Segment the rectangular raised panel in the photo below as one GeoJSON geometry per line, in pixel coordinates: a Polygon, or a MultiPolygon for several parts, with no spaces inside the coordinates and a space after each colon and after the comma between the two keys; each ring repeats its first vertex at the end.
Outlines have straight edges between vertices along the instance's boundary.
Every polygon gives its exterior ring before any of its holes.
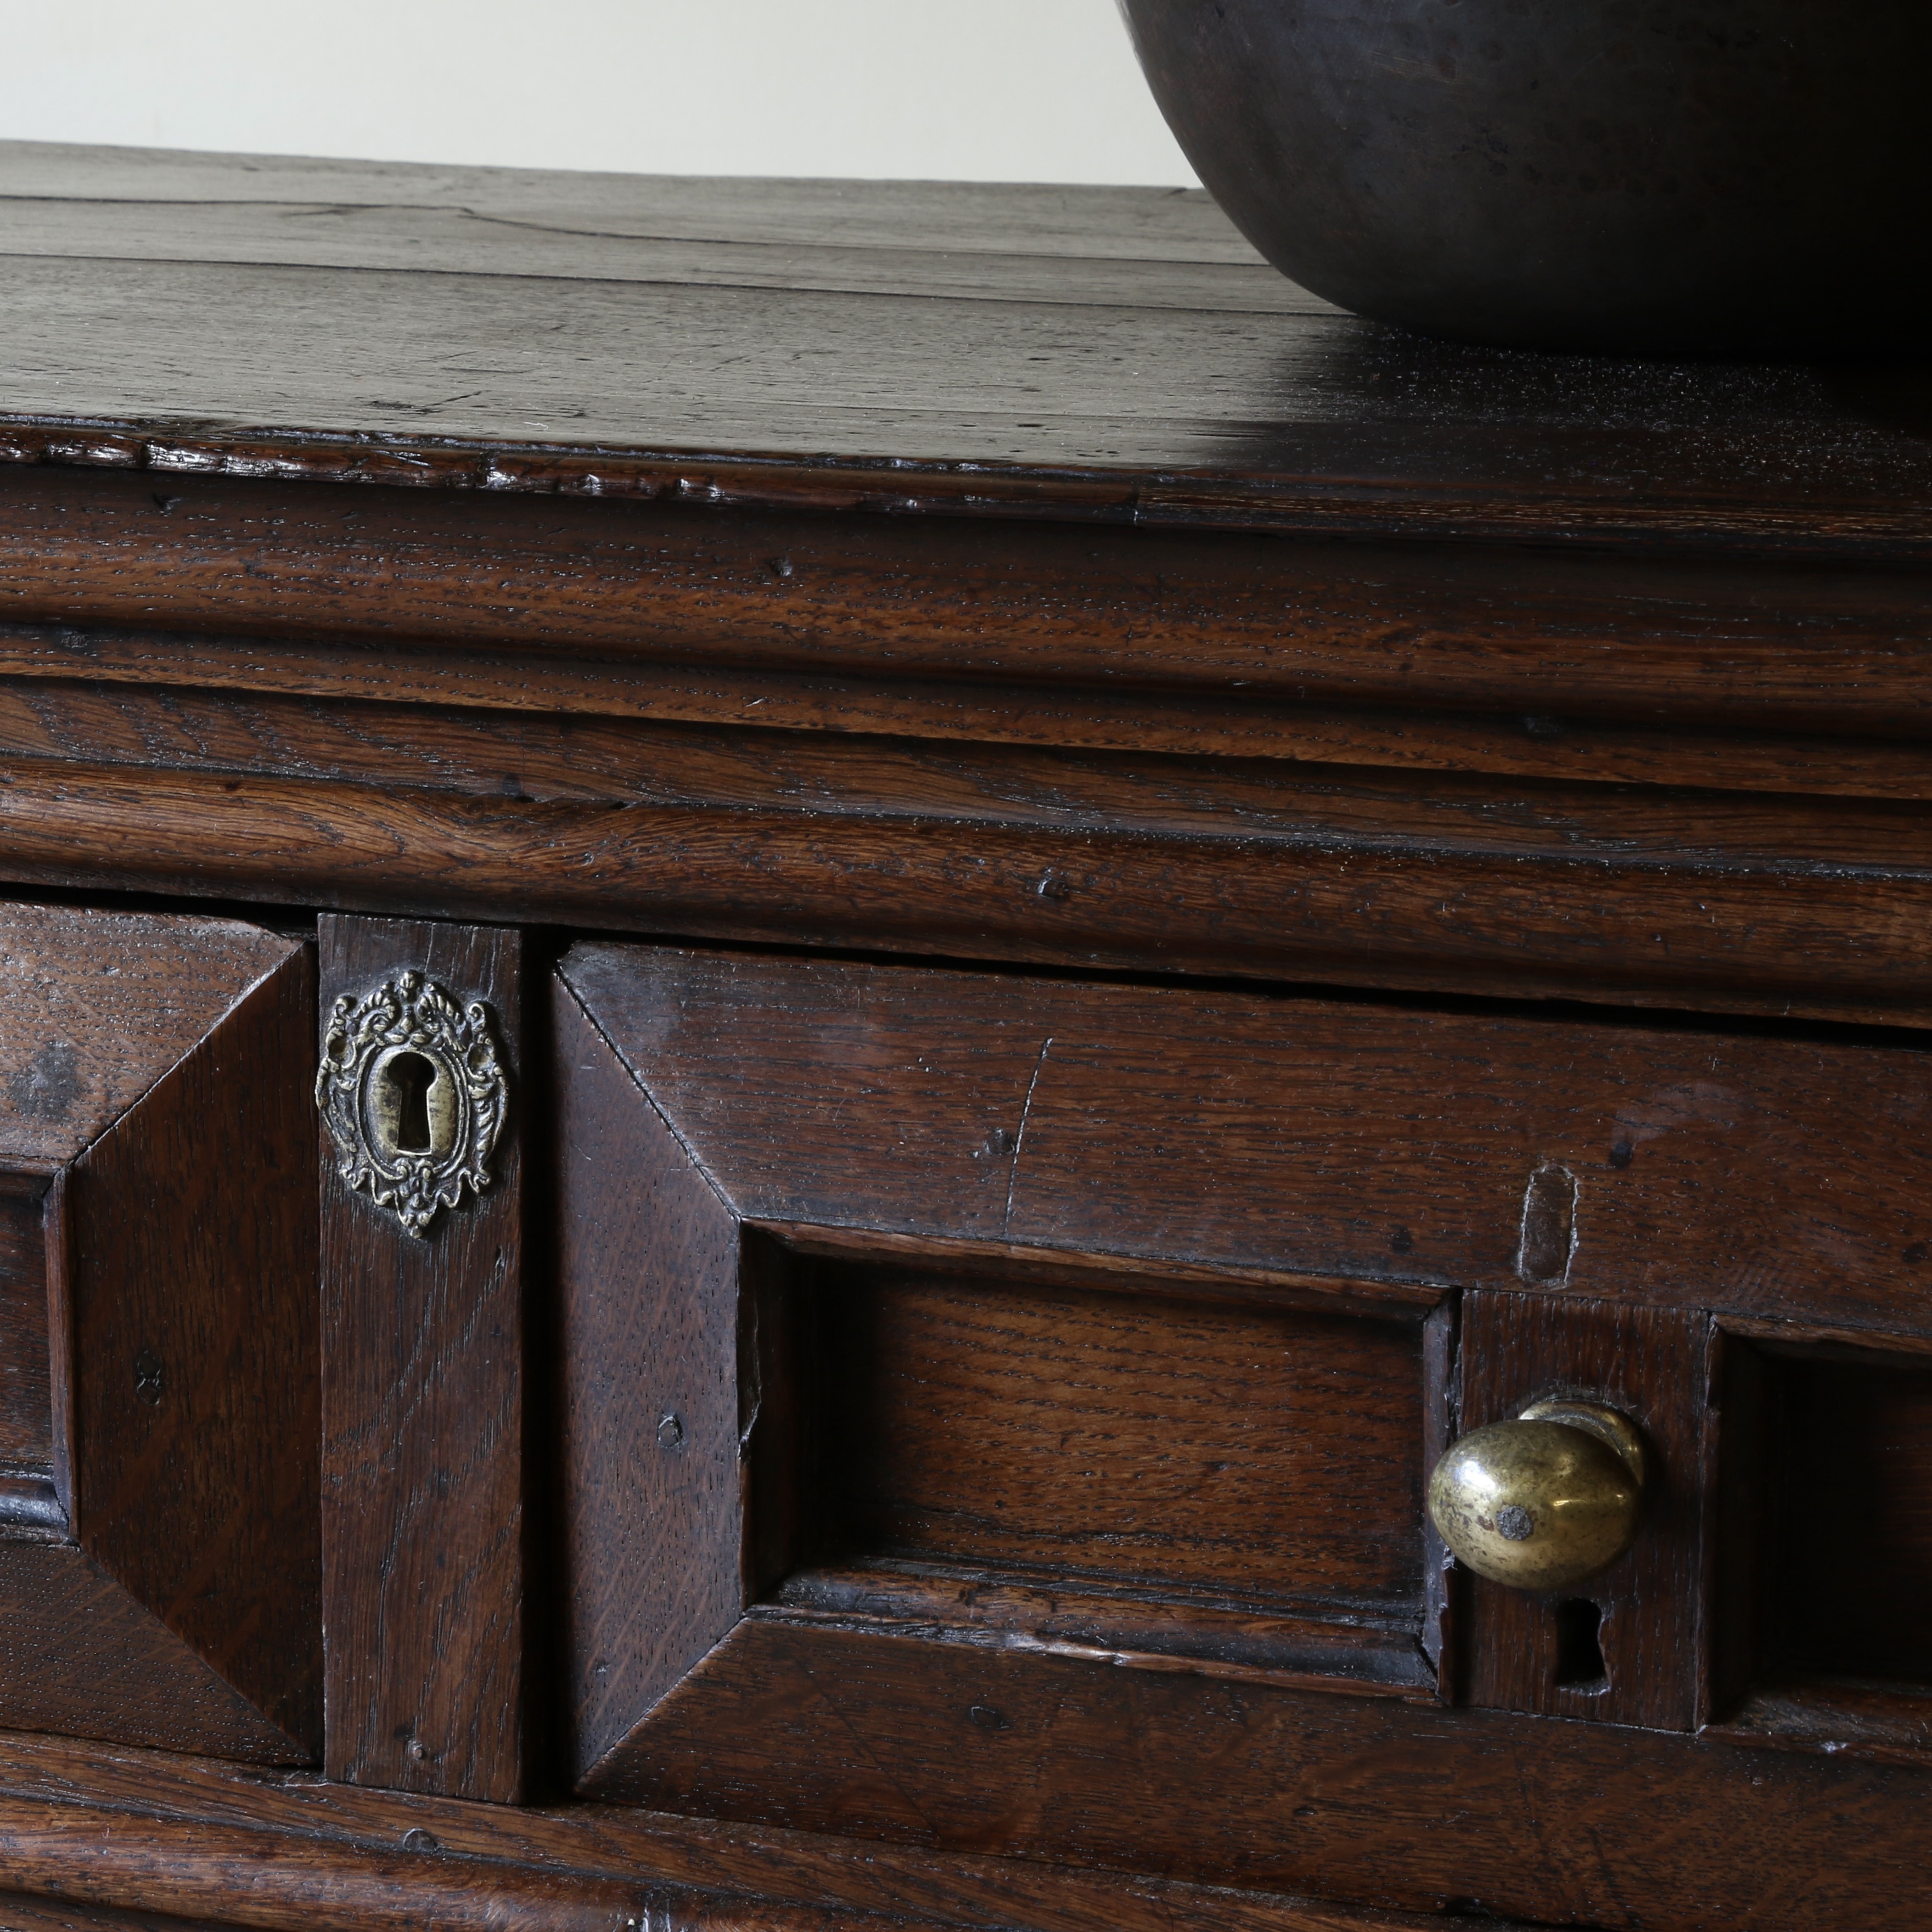
{"type": "Polygon", "coordinates": [[[1672,1923],[1720,1894],[1725,1928],[1830,1917],[1836,1892],[1796,1901],[1759,1883],[1767,1846],[1786,1843],[1823,1793],[1855,1789],[1847,1832],[1894,1843],[1924,1766],[1894,1713],[1886,1746],[1912,1771],[1742,1750],[1707,1731],[1714,1583],[1736,1569],[1729,1522],[1714,1522],[1720,1430],[1730,1446],[1748,1408],[1725,1377],[1712,1307],[1784,1310],[1803,1300],[1916,1318],[1903,1287],[1916,1267],[1911,1138],[1922,1058],[1888,1047],[602,945],[566,958],[556,992],[570,1685],[578,1792],[584,1797],[873,1838],[1305,1888],[1441,1910],[1460,1899],[1546,1922],[1672,1923]],[[1637,1423],[1657,1470],[1634,1547],[1599,1577],[1546,1598],[1500,1590],[1448,1568],[1422,1522],[1423,1474],[1453,1436],[1546,1395],[1594,1397],[1637,1423]],[[1647,1792],[1680,1804],[1677,1837],[1660,1844],[1647,1792]],[[1765,1808],[1802,1790],[1770,1840],[1765,1808]],[[1592,1857],[1552,1862],[1552,1834],[1592,1857]]]}
{"type": "Polygon", "coordinates": [[[836,1270],[821,1265],[801,1324],[812,1330],[815,1371],[803,1405],[815,1428],[815,1554],[826,1562],[878,1557],[1259,1600],[1316,1598],[1414,1610],[1420,1587],[1420,1459],[1422,1430],[1420,1323],[1340,1318],[1164,1293],[1157,1276],[1099,1292],[890,1268],[836,1270]]]}
{"type": "Polygon", "coordinates": [[[274,1763],[309,1760],[321,1743],[318,1351],[313,1102],[314,976],[307,946],[232,920],[16,904],[0,908],[0,1723],[274,1763]]]}
{"type": "MultiPolygon", "coordinates": [[[[739,1010],[710,1028],[721,1076],[764,1090],[750,1140],[706,1133],[702,1093],[657,1086],[658,1027],[566,976],[555,998],[568,1643],[579,1789],[594,1797],[659,1798],[658,1738],[693,1721],[736,1736],[729,1700],[705,1717],[711,1664],[760,1627],[795,1630],[808,1658],[837,1630],[864,1631],[939,1655],[952,1646],[1011,1656],[1024,1672],[1050,1656],[1181,1679],[1207,1708],[1228,1682],[1433,1702],[1436,1672],[1424,1649],[1424,1456],[1443,1406],[1425,1385],[1436,1290],[1306,1277],[1180,1255],[1130,1260],[1095,1238],[1102,1228],[1129,1240],[1202,1205],[1209,1174],[1261,1147],[1274,1094],[1237,1028],[1220,1037],[1216,1115],[1174,1131],[1173,1159],[1148,1168],[1122,1162],[1106,1130],[1080,1140],[1032,1029],[959,1023],[922,1002],[930,975],[873,978],[908,1030],[903,1048],[848,1003],[838,1022],[784,1040],[739,1010]],[[936,1226],[910,1236],[879,1222],[880,1143],[927,1146],[936,1226]],[[1015,1194],[1057,1241],[985,1242],[985,1209],[1015,1194]],[[820,1191],[808,1222],[746,1214],[837,1167],[849,1191],[820,1191]],[[934,1066],[955,1078],[932,1096],[880,1080],[885,1069],[934,1066]],[[1018,1160],[1037,1133],[1047,1154],[1036,1174],[1018,1160]],[[1010,1088],[1015,1127],[986,1101],[1010,1088]]],[[[1101,1120],[1130,1112],[1131,1086],[1090,1063],[1077,1076],[1101,1120]]],[[[820,1748],[868,1756],[866,1737],[834,1726],[820,1748]]]]}

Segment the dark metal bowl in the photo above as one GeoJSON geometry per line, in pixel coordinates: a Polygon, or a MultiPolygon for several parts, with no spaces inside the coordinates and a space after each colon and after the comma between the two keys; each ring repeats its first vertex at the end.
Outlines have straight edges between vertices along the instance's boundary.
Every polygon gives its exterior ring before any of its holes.
{"type": "Polygon", "coordinates": [[[1502,345],[1654,354],[1922,354],[1932,343],[1927,199],[1932,189],[1932,0],[1120,0],[1157,102],[1208,190],[1271,262],[1299,284],[1361,314],[1445,336],[1502,345]]]}

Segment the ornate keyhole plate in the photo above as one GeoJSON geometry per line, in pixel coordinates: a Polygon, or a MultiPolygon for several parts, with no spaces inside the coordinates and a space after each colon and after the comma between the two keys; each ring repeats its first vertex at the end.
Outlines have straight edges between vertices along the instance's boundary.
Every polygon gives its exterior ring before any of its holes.
{"type": "Polygon", "coordinates": [[[338,1150],[338,1169],[344,1181],[395,1214],[410,1234],[424,1238],[440,1209],[461,1207],[466,1188],[480,1195],[491,1184],[488,1162],[506,1118],[508,1089],[487,1007],[479,1000],[464,1005],[419,971],[406,970],[361,998],[339,997],[328,1022],[315,1096],[338,1150]]]}

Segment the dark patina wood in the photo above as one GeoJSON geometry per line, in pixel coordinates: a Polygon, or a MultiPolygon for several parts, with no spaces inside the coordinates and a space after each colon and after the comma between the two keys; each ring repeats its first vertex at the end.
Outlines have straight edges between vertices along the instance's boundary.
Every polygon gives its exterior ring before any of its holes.
{"type": "MultiPolygon", "coordinates": [[[[514,1117],[494,1154],[492,1187],[464,1213],[444,1212],[430,1238],[418,1238],[341,1178],[336,1146],[322,1136],[324,1602],[329,1774],[346,1780],[506,1802],[520,1798],[525,1776],[524,1269],[522,1137],[514,1117]]],[[[491,1009],[510,1066],[513,1106],[522,1113],[522,940],[515,932],[329,916],[320,926],[320,1004],[325,1016],[338,997],[358,998],[404,970],[417,970],[462,1001],[482,1000],[491,1009]]]]}
{"type": "Polygon", "coordinates": [[[310,954],[294,940],[232,920],[39,906],[0,906],[0,1286],[7,1298],[4,1475],[0,1475],[0,1722],[274,1762],[312,1760],[321,1743],[317,1462],[320,1427],[312,1114],[305,1094],[315,1006],[310,954]]]}
{"type": "Polygon", "coordinates": [[[1148,191],[646,180],[0,146],[0,882],[36,904],[0,909],[0,1723],[115,1740],[0,1736],[0,1880],[20,1924],[465,1926],[1354,1932],[1500,1922],[1737,1932],[1922,1927],[1928,1719],[1926,921],[1932,883],[1925,385],[1911,370],[1576,362],[1436,346],[1347,317],[1270,274],[1202,196],[1148,191]],[[413,965],[495,1006],[514,1084],[493,1188],[418,1240],[340,1184],[325,1141],[317,1261],[312,917],[323,1004],[413,965]],[[1603,1579],[1542,1603],[1472,1585],[1424,1525],[1423,1478],[1456,1435],[1546,1392],[1620,1402],[1664,1465],[1640,1541],[1603,1579]]]}

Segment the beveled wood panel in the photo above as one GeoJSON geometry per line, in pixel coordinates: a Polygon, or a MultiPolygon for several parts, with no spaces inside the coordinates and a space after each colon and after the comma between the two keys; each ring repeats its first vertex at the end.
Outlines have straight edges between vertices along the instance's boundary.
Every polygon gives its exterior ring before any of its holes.
{"type": "MultiPolygon", "coordinates": [[[[923,1240],[893,1226],[866,1174],[880,1141],[951,1134],[946,1108],[893,1094],[854,1045],[864,1036],[955,1083],[970,1061],[925,975],[904,976],[924,1035],[895,1043],[848,998],[838,1042],[814,1064],[742,1024],[716,1028],[739,1079],[798,1078],[836,1114],[868,1117],[856,1136],[763,1107],[754,1158],[778,1178],[838,1163],[811,1225],[747,1222],[747,1175],[640,1044],[637,1012],[574,970],[556,986],[566,1549],[574,1766],[580,1791],[649,1798],[662,1759],[658,1732],[754,1621],[801,1632],[886,1631],[924,1648],[1105,1658],[1111,1670],[1186,1678],[1205,1708],[1232,1682],[1428,1700],[1420,1490],[1426,1442],[1424,1311],[1441,1296],[1426,1285],[1322,1282],[1164,1252],[1132,1264],[1080,1229],[1100,1189],[1131,1220],[1169,1209],[1196,1182],[1179,1145],[1160,1184],[1123,1185],[1114,1150],[1096,1134],[1031,1185],[1067,1232],[1052,1248],[976,1240],[976,1216],[938,1174],[923,1240]]],[[[1014,1188],[1024,1124],[962,1149],[1001,1193],[1014,1188]]],[[[1031,1058],[1031,1044],[995,1022],[982,1028],[978,1052],[1031,1058]]],[[[879,1740],[861,1723],[833,1750],[857,1764],[878,1762],[879,1740]]],[[[1237,1077],[1240,1102],[1265,1106],[1268,1070],[1256,1064],[1237,1077]]],[[[650,997],[640,952],[631,989],[650,997]]]]}
{"type": "MultiPolygon", "coordinates": [[[[0,1542],[0,1720],[13,1730],[120,1741],[170,1751],[206,1754],[256,1764],[292,1764],[314,1759],[320,1741],[314,1710],[319,1630],[313,1589],[299,1604],[256,1598],[277,1624],[285,1624],[292,1607],[302,1612],[310,1658],[290,1658],[295,1667],[278,1688],[281,1714],[308,1720],[305,1736],[291,1736],[230,1681],[224,1658],[200,1656],[116,1576],[75,1543],[46,1532],[35,1538],[18,1526],[0,1542]]],[[[221,1620],[219,1605],[166,1603],[160,1608],[205,1629],[221,1620]]],[[[260,1654],[264,1646],[255,1634],[230,1622],[226,1634],[260,1654]]]]}
{"type": "Polygon", "coordinates": [[[616,945],[580,944],[566,958],[563,975],[714,1181],[748,1220],[836,1225],[1382,1283],[1390,1293],[1520,1286],[1526,1198],[1538,1172],[1557,1168],[1574,1178],[1574,1250],[1564,1246],[1550,1290],[1639,1304],[1926,1332],[1923,1276],[1932,1241],[1916,1156],[1932,1107],[1932,1061],[1913,1046],[1679,1028],[1088,983],[616,945]]]}
{"type": "Polygon", "coordinates": [[[1714,1718],[1725,1735],[1791,1748],[1932,1768],[1932,1648],[1923,1607],[1932,1554],[1925,1484],[1932,1470],[1932,1357],[1922,1347],[1862,1348],[1825,1334],[1801,1340],[1768,1330],[1752,1336],[1726,1336],[1721,1387],[1724,1438],[1714,1718]]]}
{"type": "Polygon", "coordinates": [[[304,945],[76,1162],[68,1180],[64,1213],[75,1529],[82,1547],[261,1713],[280,1758],[313,1756],[321,1732],[320,1358],[313,1166],[317,1136],[312,1097],[315,1003],[313,955],[304,945]]]}
{"type": "Polygon", "coordinates": [[[0,1294],[5,1296],[0,1477],[0,1722],[285,1764],[310,1758],[320,1747],[316,1284],[311,1084],[315,991],[307,946],[236,920],[13,904],[0,909],[0,1294]]]}
{"type": "Polygon", "coordinates": [[[0,904],[0,1166],[47,1172],[75,1156],[206,1034],[220,1016],[290,958],[291,943],[259,928],[224,919],[171,919],[107,909],[0,904]]]}
{"type": "Polygon", "coordinates": [[[758,1399],[742,1400],[739,1386],[740,1238],[736,1218],[626,1072],[578,1002],[551,1000],[554,1100],[558,1125],[557,1208],[564,1628],[574,1756],[586,1762],[601,1758],[736,1622],[745,1598],[740,1440],[758,1399]]]}
{"type": "Polygon", "coordinates": [[[766,1826],[806,1822],[896,1844],[977,1852],[1071,1847],[1094,1867],[1144,1868],[1262,1889],[1312,1890],[1414,1910],[1468,1909],[1541,1923],[1684,1924],[1707,1932],[1810,1932],[1822,1923],[1916,1932],[1932,1907],[1925,1875],[1900,1863],[1932,1792],[1932,1772],[1626,1728],[1228,1683],[1204,1700],[1191,1677],[755,1618],[742,1623],[659,1710],[650,1757],[632,1761],[622,1795],[663,1809],[766,1826]],[[856,1733],[872,1747],[862,1762],[846,1743],[856,1733]]]}

